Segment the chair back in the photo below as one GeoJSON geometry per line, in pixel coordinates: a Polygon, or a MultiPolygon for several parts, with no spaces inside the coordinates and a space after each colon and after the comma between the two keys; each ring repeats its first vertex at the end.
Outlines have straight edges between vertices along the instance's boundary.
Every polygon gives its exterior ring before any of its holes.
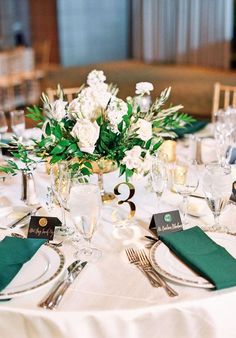
{"type": "MultiPolygon", "coordinates": [[[[67,88],[63,89],[64,97],[68,102],[70,102],[75,98],[76,98],[78,94],[81,89],[81,87],[75,87],[73,88],[67,88]]],[[[47,88],[46,91],[46,93],[48,97],[50,102],[52,102],[57,99],[57,95],[58,91],[57,89],[47,88]]]]}
{"type": "Polygon", "coordinates": [[[215,118],[215,113],[220,109],[230,107],[228,106],[236,107],[236,86],[224,85],[221,84],[217,82],[214,86],[213,102],[212,111],[212,122],[214,122],[215,118]]]}

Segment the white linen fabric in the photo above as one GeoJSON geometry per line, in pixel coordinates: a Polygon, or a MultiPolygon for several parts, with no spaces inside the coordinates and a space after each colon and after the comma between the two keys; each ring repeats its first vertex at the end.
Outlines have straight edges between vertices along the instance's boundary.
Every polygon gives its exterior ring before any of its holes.
{"type": "MultiPolygon", "coordinates": [[[[69,288],[58,309],[54,311],[44,310],[37,306],[38,302],[50,291],[52,284],[30,294],[7,301],[0,302],[0,337],[5,338],[80,338],[151,338],[155,337],[172,338],[236,338],[235,310],[236,298],[236,287],[219,291],[215,291],[193,288],[170,283],[179,292],[179,297],[170,298],[162,288],[153,288],[136,267],[129,264],[124,251],[128,246],[141,247],[148,243],[143,236],[149,234],[148,227],[152,214],[158,211],[164,211],[177,209],[181,203],[181,197],[171,192],[165,192],[160,205],[156,204],[156,196],[146,189],[147,181],[143,179],[133,182],[136,188],[134,199],[137,206],[137,212],[134,220],[130,221],[130,226],[126,229],[115,229],[110,220],[110,206],[104,207],[101,221],[92,243],[103,251],[103,257],[96,263],[87,265],[73,285],[69,288]]],[[[16,176],[6,182],[5,200],[14,205],[20,205],[20,177],[16,176]]],[[[38,194],[42,202],[46,199],[46,188],[50,180],[44,171],[44,167],[39,167],[35,172],[38,194]]],[[[235,232],[236,206],[228,206],[220,219],[235,232]]],[[[206,206],[206,213],[200,218],[189,216],[190,224],[195,225],[213,224],[213,218],[206,206]]],[[[105,174],[105,188],[111,191],[117,183],[125,180],[116,173],[105,174]]],[[[63,245],[62,249],[66,258],[66,266],[72,261],[75,248],[68,239],[63,245]]],[[[178,145],[181,155],[186,156],[188,149],[178,145]]],[[[38,213],[44,215],[48,211],[44,208],[38,213]]],[[[54,210],[49,214],[58,216],[58,210],[54,210]]],[[[1,238],[10,232],[2,230],[1,238]]],[[[192,199],[192,203],[198,203],[197,199],[192,199]]]]}

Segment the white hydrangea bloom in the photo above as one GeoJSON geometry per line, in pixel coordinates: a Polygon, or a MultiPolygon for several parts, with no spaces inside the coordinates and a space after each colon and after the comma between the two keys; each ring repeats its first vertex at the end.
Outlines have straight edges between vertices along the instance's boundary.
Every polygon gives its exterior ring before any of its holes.
{"type": "Polygon", "coordinates": [[[56,100],[52,103],[50,103],[49,116],[50,117],[58,121],[61,121],[66,115],[66,110],[65,108],[68,103],[67,101],[63,101],[62,99],[57,99],[59,100],[56,100]]]}
{"type": "Polygon", "coordinates": [[[71,134],[74,138],[78,140],[78,145],[81,151],[86,152],[91,154],[94,152],[95,146],[96,143],[99,137],[100,129],[100,128],[97,123],[98,122],[91,122],[90,120],[86,119],[81,119],[76,122],[71,132],[71,134]]]}
{"type": "Polygon", "coordinates": [[[123,118],[123,116],[127,114],[127,105],[123,100],[119,99],[114,96],[112,96],[111,100],[108,107],[107,112],[108,119],[110,123],[111,130],[115,133],[119,133],[118,129],[118,125],[122,122],[123,118]]]}
{"type": "Polygon", "coordinates": [[[105,76],[103,71],[92,70],[88,75],[87,80],[87,84],[91,87],[96,87],[102,85],[103,85],[106,80],[106,76],[105,76]]]}
{"type": "Polygon", "coordinates": [[[150,95],[150,90],[151,92],[154,88],[152,83],[148,82],[140,82],[136,84],[136,89],[135,93],[138,95],[150,95]]]}

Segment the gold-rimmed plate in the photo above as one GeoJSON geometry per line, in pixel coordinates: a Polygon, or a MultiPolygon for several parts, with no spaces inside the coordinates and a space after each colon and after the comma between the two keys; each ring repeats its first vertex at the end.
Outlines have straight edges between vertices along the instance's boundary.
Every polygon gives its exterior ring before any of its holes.
{"type": "Polygon", "coordinates": [[[42,245],[36,254],[32,258],[31,260],[24,264],[20,271],[6,288],[0,292],[0,299],[13,298],[28,294],[37,290],[43,287],[49,283],[53,281],[62,273],[65,263],[65,258],[61,251],[57,248],[49,245],[42,245]]]}
{"type": "MultiPolygon", "coordinates": [[[[160,241],[154,244],[150,251],[150,260],[155,270],[168,280],[187,286],[202,288],[212,289],[215,287],[211,283],[202,277],[197,274],[184,263],[176,256],[175,256],[165,244],[160,241]]],[[[222,246],[236,259],[236,237],[232,235],[226,233],[218,232],[207,232],[207,235],[218,244],[222,246]]]]}

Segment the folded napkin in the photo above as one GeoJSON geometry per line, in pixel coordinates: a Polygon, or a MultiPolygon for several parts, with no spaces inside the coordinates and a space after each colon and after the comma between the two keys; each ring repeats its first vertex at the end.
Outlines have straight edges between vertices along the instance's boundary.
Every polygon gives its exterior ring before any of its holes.
{"type": "Polygon", "coordinates": [[[217,244],[211,239],[198,227],[194,227],[187,230],[173,233],[167,233],[159,236],[162,241],[184,262],[197,273],[208,280],[213,284],[214,284],[216,289],[221,289],[234,286],[236,285],[236,260],[224,248],[217,244]]]}
{"type": "Polygon", "coordinates": [[[186,134],[191,134],[196,132],[204,128],[209,122],[210,121],[197,120],[199,121],[195,121],[188,125],[187,125],[183,128],[179,128],[173,131],[178,135],[178,137],[182,137],[186,134]]]}
{"type": "Polygon", "coordinates": [[[37,251],[41,246],[41,245],[45,243],[45,239],[27,239],[10,237],[6,236],[0,243],[0,291],[4,289],[11,281],[16,275],[19,271],[23,265],[25,263],[30,260],[37,251]]]}

